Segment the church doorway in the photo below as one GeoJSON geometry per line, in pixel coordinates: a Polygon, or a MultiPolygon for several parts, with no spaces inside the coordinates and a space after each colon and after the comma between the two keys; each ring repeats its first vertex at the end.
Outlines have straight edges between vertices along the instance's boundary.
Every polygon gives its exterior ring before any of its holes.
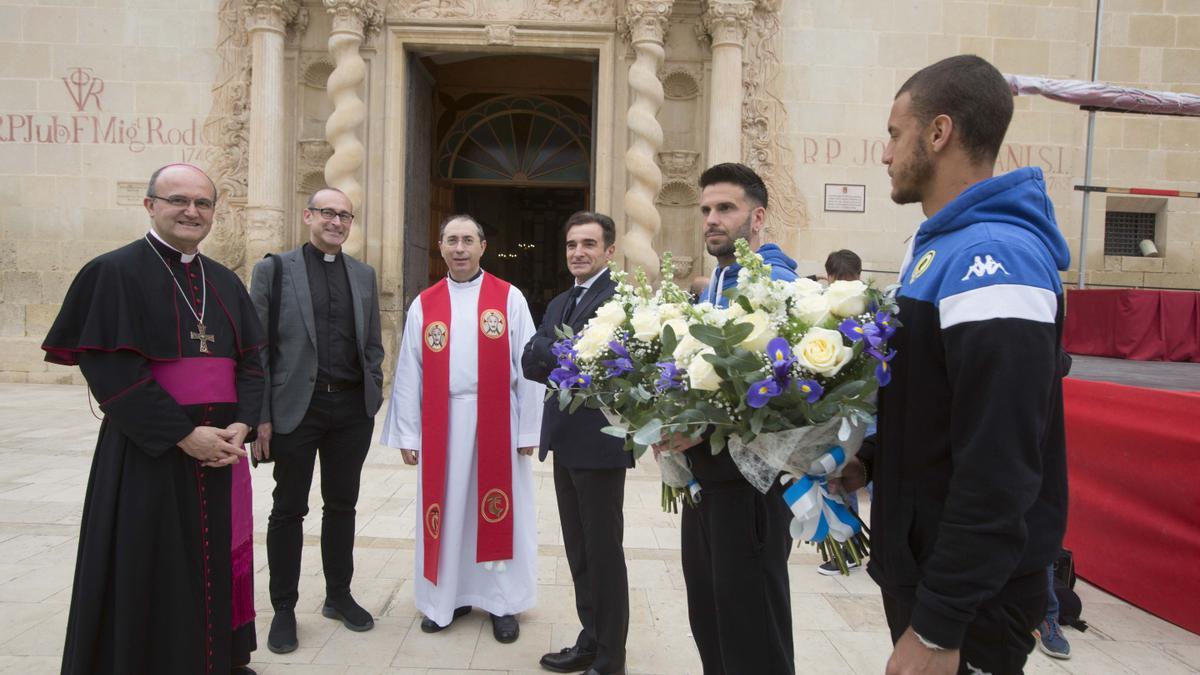
{"type": "Polygon", "coordinates": [[[564,260],[561,226],[572,212],[592,207],[594,197],[594,88],[597,60],[584,56],[569,58],[530,55],[442,54],[412,54],[409,81],[426,90],[409,99],[409,168],[414,169],[406,178],[406,212],[416,217],[424,197],[425,217],[406,221],[405,296],[438,281],[446,270],[437,248],[437,226],[446,215],[468,213],[483,225],[488,243],[482,267],[519,287],[538,322],[549,300],[572,283],[564,260]],[[423,252],[413,243],[427,242],[423,252]],[[425,166],[413,166],[414,159],[425,166]]]}

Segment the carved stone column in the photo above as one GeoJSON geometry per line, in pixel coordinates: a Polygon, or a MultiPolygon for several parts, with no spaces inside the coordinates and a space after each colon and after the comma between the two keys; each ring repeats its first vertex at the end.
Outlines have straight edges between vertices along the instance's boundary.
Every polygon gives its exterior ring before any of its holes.
{"type": "Polygon", "coordinates": [[[712,41],[712,77],[709,89],[710,107],[707,154],[706,161],[708,165],[726,162],[742,162],[743,54],[744,45],[755,7],[753,0],[708,0],[701,20],[712,41]]]}
{"type": "Polygon", "coordinates": [[[300,8],[297,0],[250,0],[247,4],[246,28],[250,37],[252,64],[250,91],[249,154],[246,217],[246,252],[249,261],[256,261],[266,253],[280,251],[285,244],[284,212],[286,193],[283,173],[279,169],[286,164],[284,63],[284,42],[288,25],[295,20],[300,8]]]}
{"type": "Polygon", "coordinates": [[[641,267],[652,281],[657,281],[659,274],[659,259],[653,247],[654,239],[661,228],[661,220],[655,202],[662,185],[662,173],[655,161],[655,155],[663,146],[663,131],[657,117],[664,99],[663,87],[656,73],[665,56],[664,41],[673,0],[632,0],[627,4],[625,19],[631,44],[636,55],[628,76],[632,97],[626,120],[631,140],[625,158],[629,186],[625,194],[624,205],[628,226],[622,248],[630,267],[641,267]]]}
{"type": "MultiPolygon", "coordinates": [[[[333,18],[328,47],[336,65],[327,82],[327,92],[334,104],[334,109],[326,123],[326,139],[333,148],[333,153],[325,164],[325,178],[327,185],[340,189],[348,196],[357,214],[364,208],[363,189],[357,177],[364,163],[365,149],[358,137],[358,131],[365,118],[365,105],[358,93],[358,87],[365,80],[366,64],[359,52],[365,33],[378,27],[381,15],[374,0],[323,0],[324,6],[333,18]]],[[[356,257],[363,257],[364,223],[360,220],[352,231],[345,247],[348,253],[356,257]]]]}

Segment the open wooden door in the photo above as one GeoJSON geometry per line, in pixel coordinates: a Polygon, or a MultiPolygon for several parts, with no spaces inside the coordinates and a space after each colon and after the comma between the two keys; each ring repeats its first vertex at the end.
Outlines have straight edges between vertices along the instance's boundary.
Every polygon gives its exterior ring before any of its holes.
{"type": "MultiPolygon", "coordinates": [[[[403,306],[405,311],[416,296],[428,286],[431,244],[436,256],[435,238],[430,237],[432,154],[434,80],[414,54],[408,54],[408,69],[405,179],[404,184],[405,195],[403,269],[403,306]]],[[[431,226],[436,229],[437,220],[431,226]]]]}

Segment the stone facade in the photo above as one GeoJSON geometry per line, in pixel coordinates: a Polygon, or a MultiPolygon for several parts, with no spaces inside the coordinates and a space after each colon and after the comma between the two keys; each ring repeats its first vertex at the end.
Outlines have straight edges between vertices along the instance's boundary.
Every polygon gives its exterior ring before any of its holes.
{"type": "MultiPolygon", "coordinates": [[[[626,264],[649,264],[663,250],[673,251],[681,281],[711,269],[697,224],[695,179],[712,156],[738,155],[765,175],[773,197],[767,231],[812,274],[837,247],[857,250],[871,276],[892,280],[909,236],[922,217],[918,208],[893,206],[882,156],[885,123],[894,91],[915,69],[948,55],[977,52],[1008,73],[1088,80],[1095,4],[1087,0],[811,2],[796,0],[121,0],[45,4],[28,1],[0,5],[0,381],[58,382],[78,375],[43,363],[38,347],[76,270],[87,260],[143,234],[148,224],[140,202],[149,172],[168,161],[192,161],[212,171],[223,193],[217,224],[204,250],[243,273],[263,252],[302,241],[299,214],[305,194],[327,181],[360,193],[353,246],[380,274],[389,346],[402,315],[406,233],[406,93],[409,59],[413,53],[560,54],[592,59],[597,65],[592,201],[631,233],[620,250],[626,264]],[[826,212],[825,184],[865,185],[865,213],[826,212]],[[727,92],[740,71],[740,91],[727,92]]],[[[1200,289],[1200,200],[1095,196],[1091,200],[1086,266],[1089,285],[1200,289]],[[1105,208],[1158,213],[1156,258],[1104,256],[1105,208]]],[[[1200,3],[1195,0],[1109,0],[1103,21],[1100,79],[1141,88],[1200,93],[1200,3]]],[[[1097,114],[1093,184],[1195,190],[1200,177],[1200,119],[1097,114]]],[[[1087,114],[1063,103],[1022,96],[998,170],[1040,165],[1046,174],[1061,226],[1078,256],[1082,197],[1071,186],[1082,181],[1087,114]]]]}

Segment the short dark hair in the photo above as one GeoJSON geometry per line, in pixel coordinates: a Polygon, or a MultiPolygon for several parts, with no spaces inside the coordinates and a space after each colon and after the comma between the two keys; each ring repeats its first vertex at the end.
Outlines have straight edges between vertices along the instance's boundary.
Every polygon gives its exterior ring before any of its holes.
{"type": "Polygon", "coordinates": [[[959,55],[944,59],[922,69],[910,77],[897,92],[896,97],[908,92],[911,97],[911,110],[922,124],[927,124],[940,114],[948,115],[953,121],[959,140],[972,159],[979,162],[995,162],[1013,115],[1013,98],[1011,90],[1003,76],[994,66],[982,58],[974,55],[959,55]]]}
{"type": "Polygon", "coordinates": [[[702,189],[717,183],[729,183],[741,186],[747,198],[759,206],[768,207],[768,190],[762,178],[751,168],[741,163],[722,163],[711,166],[702,173],[699,180],[699,184],[702,189]]]}
{"type": "Polygon", "coordinates": [[[210,176],[197,166],[188,163],[178,162],[174,162],[160,167],[153,172],[150,177],[147,186],[146,197],[157,197],[155,189],[156,183],[161,173],[166,169],[177,166],[184,166],[189,167],[198,171],[208,179],[213,191],[213,198],[214,202],[218,200],[219,195],[217,186],[210,176]]]}
{"type": "Polygon", "coordinates": [[[861,276],[862,264],[860,256],[848,249],[842,249],[829,254],[824,264],[826,275],[830,280],[852,278],[856,279],[861,276]]]}
{"type": "Polygon", "coordinates": [[[480,241],[486,241],[486,237],[483,226],[471,215],[463,213],[448,215],[440,222],[438,230],[438,239],[440,242],[443,237],[446,228],[450,222],[461,219],[469,221],[476,226],[480,241]]]}
{"type": "Polygon", "coordinates": [[[335,192],[343,195],[349,202],[349,197],[340,189],[332,187],[323,187],[313,192],[309,197],[306,203],[306,209],[313,209],[315,202],[315,197],[321,193],[327,191],[335,192]]]}
{"type": "Polygon", "coordinates": [[[567,220],[562,229],[563,238],[565,239],[571,228],[577,226],[595,223],[601,227],[603,234],[603,241],[606,248],[615,244],[616,230],[614,221],[608,215],[584,210],[573,213],[567,220]]]}

